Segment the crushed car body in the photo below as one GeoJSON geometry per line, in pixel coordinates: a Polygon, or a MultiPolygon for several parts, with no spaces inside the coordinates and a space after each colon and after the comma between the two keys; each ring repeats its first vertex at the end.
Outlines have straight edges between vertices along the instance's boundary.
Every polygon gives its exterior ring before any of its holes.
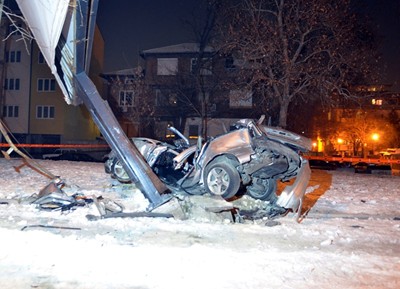
{"type": "MultiPolygon", "coordinates": [[[[264,126],[250,119],[242,119],[234,124],[233,130],[205,141],[199,136],[197,144],[191,146],[186,138],[175,127],[169,129],[181,138],[172,144],[148,138],[132,138],[133,143],[160,180],[168,186],[172,192],[193,195],[209,194],[219,196],[227,200],[237,198],[246,194],[256,199],[268,202],[284,209],[300,213],[303,200],[311,172],[309,166],[308,161],[302,158],[301,153],[311,150],[311,141],[304,137],[281,129],[264,126]],[[277,182],[287,182],[296,178],[292,185],[288,185],[281,193],[277,193],[277,182]]],[[[121,182],[131,182],[115,152],[111,152],[105,164],[105,171],[121,182]]]]}

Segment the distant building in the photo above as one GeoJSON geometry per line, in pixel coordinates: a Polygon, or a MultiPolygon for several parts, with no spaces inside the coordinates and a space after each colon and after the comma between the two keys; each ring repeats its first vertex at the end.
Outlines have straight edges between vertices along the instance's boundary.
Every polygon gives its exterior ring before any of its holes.
{"type": "Polygon", "coordinates": [[[314,118],[312,126],[312,130],[314,134],[313,138],[315,141],[315,150],[329,154],[354,155],[363,156],[375,154],[381,149],[400,146],[400,93],[387,92],[387,86],[382,85],[378,86],[368,86],[366,85],[355,89],[360,95],[357,99],[341,99],[336,106],[324,109],[318,108],[314,114],[314,118]]]}
{"type": "Polygon", "coordinates": [[[144,78],[142,69],[139,67],[135,68],[127,69],[111,72],[101,74],[101,76],[106,82],[107,86],[106,99],[123,130],[128,137],[133,137],[142,135],[140,119],[146,112],[145,106],[150,104],[141,102],[139,102],[140,98],[143,97],[144,88],[143,83],[144,78]]]}
{"type": "MultiPolygon", "coordinates": [[[[218,118],[236,118],[260,116],[256,109],[252,93],[248,91],[241,90],[225,85],[236,75],[236,62],[231,57],[220,55],[209,45],[201,49],[197,43],[184,43],[141,51],[140,55],[143,60],[143,67],[140,74],[141,92],[131,88],[127,90],[126,81],[121,81],[123,76],[126,80],[135,79],[138,83],[138,74],[133,75],[133,70],[125,70],[104,74],[103,76],[109,82],[108,98],[114,99],[114,103],[119,107],[119,111],[128,119],[134,109],[130,107],[122,108],[127,102],[121,102],[121,98],[132,95],[136,98],[141,94],[153,107],[150,113],[142,114],[136,122],[138,134],[165,140],[170,136],[167,126],[172,125],[183,131],[186,126],[186,134],[193,137],[203,134],[208,134],[206,128],[208,121],[218,118]],[[132,72],[131,76],[125,73],[132,72]]],[[[135,101],[129,102],[135,107],[135,101]]]]}
{"type": "MultiPolygon", "coordinates": [[[[1,24],[1,39],[7,39],[0,42],[0,80],[3,84],[0,89],[0,110],[2,118],[11,132],[20,143],[37,143],[52,144],[89,142],[93,141],[101,135],[85,106],[70,106],[64,101],[64,97],[56,81],[37,46],[35,41],[25,42],[21,40],[21,35],[9,21],[3,17],[1,24]]],[[[104,50],[104,43],[100,32],[96,27],[92,56],[92,64],[89,75],[101,94],[103,93],[103,83],[99,76],[102,67],[104,50]]]]}

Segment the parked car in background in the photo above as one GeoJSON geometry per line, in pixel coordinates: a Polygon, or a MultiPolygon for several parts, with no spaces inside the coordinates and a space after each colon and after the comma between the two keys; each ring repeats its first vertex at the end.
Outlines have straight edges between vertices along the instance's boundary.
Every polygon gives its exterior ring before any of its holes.
{"type": "Polygon", "coordinates": [[[384,150],[379,152],[379,154],[383,157],[389,158],[392,155],[400,154],[400,148],[388,148],[384,150]]]}
{"type": "Polygon", "coordinates": [[[87,153],[75,150],[65,150],[59,154],[47,155],[45,159],[43,156],[44,159],[51,160],[59,160],[76,161],[95,162],[99,162],[100,160],[95,159],[95,158],[88,154],[87,153]]]}
{"type": "Polygon", "coordinates": [[[58,157],[63,154],[65,153],[72,152],[77,152],[77,150],[75,149],[64,149],[58,148],[60,149],[55,149],[54,152],[46,154],[43,154],[42,157],[44,159],[50,159],[58,157]]]}
{"type": "Polygon", "coordinates": [[[313,169],[329,170],[333,170],[337,169],[338,166],[336,162],[331,162],[323,160],[316,160],[310,159],[309,162],[310,168],[313,169]]]}
{"type": "Polygon", "coordinates": [[[391,166],[390,165],[386,165],[362,162],[361,162],[354,164],[354,172],[357,173],[364,173],[369,174],[373,173],[390,174],[391,170],[391,166]]]}

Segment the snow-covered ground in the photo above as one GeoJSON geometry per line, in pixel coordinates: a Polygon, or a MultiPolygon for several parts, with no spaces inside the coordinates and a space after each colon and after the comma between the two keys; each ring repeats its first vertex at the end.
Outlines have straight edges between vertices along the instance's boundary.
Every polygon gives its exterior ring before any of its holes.
{"type": "MultiPolygon", "coordinates": [[[[313,170],[310,186],[318,189],[307,195],[305,207],[310,209],[302,223],[296,223],[293,213],[279,219],[276,226],[266,226],[266,220],[247,221],[243,223],[232,223],[222,220],[218,222],[194,219],[182,220],[170,218],[114,218],[89,221],[86,214],[99,214],[94,205],[79,207],[67,213],[56,211],[40,211],[35,206],[22,203],[26,198],[39,192],[50,180],[26,167],[22,167],[19,174],[13,169],[21,164],[19,159],[6,160],[0,157],[0,199],[11,200],[0,204],[0,288],[171,288],[176,289],[203,288],[253,288],[400,288],[400,177],[385,175],[368,175],[356,174],[348,170],[325,171],[313,170]]],[[[119,185],[106,174],[101,163],[86,163],[59,161],[39,161],[41,165],[63,178],[67,185],[64,190],[68,194],[78,191],[86,196],[101,196],[121,202],[130,211],[143,211],[147,206],[147,201],[140,192],[129,185],[119,185]]]]}

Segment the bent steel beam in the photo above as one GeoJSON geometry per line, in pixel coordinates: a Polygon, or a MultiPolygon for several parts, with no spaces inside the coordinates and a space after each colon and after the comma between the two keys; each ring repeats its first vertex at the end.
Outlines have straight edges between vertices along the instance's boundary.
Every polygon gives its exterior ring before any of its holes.
{"type": "Polygon", "coordinates": [[[150,210],[161,205],[170,199],[170,195],[163,194],[169,191],[163,182],[157,177],[141,156],[140,152],[136,148],[129,140],[123,131],[111,110],[107,102],[102,99],[94,85],[84,71],[74,76],[76,88],[80,98],[88,109],[91,114],[94,121],[100,130],[107,142],[117,155],[123,165],[125,170],[131,179],[141,190],[144,195],[150,202],[150,210]]]}
{"type": "Polygon", "coordinates": [[[65,97],[67,104],[78,105],[83,102],[88,109],[94,121],[110,146],[116,153],[129,176],[150,202],[149,209],[153,209],[169,200],[170,195],[161,195],[168,191],[167,187],[161,182],[144,160],[140,153],[123,132],[119,124],[107,103],[103,100],[87,74],[93,42],[94,30],[98,4],[98,0],[43,0],[39,1],[23,0],[16,0],[21,11],[28,24],[45,59],[57,81],[65,97]]]}

